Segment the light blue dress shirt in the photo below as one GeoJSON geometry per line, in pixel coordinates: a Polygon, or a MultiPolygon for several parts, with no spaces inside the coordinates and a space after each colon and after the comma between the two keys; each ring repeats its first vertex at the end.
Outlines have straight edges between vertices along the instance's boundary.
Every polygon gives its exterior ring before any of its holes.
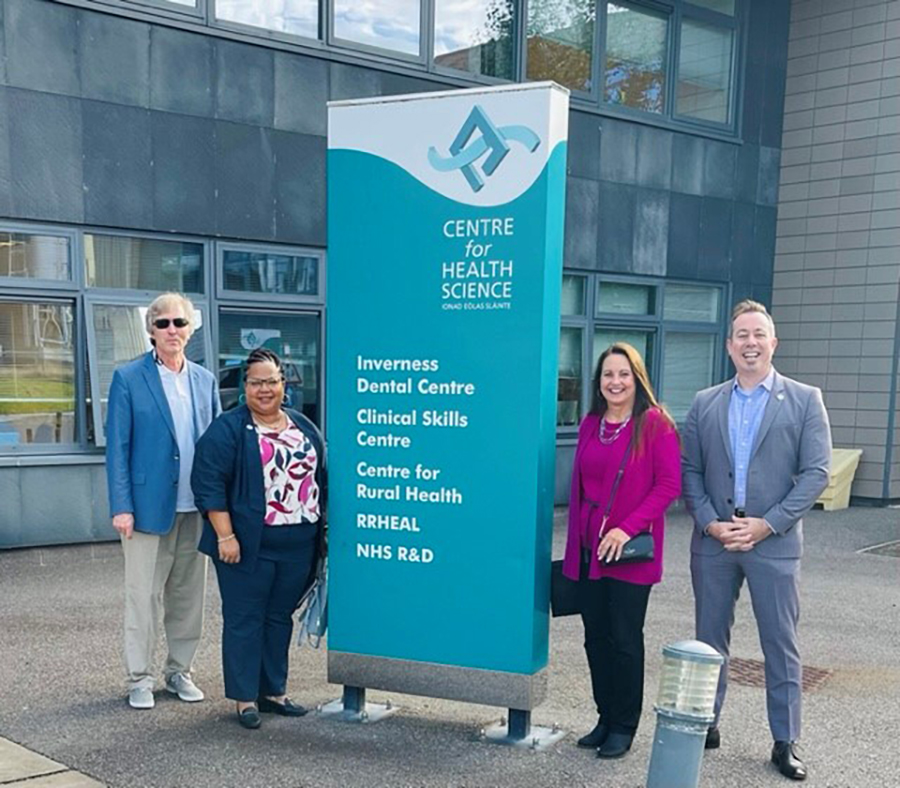
{"type": "Polygon", "coordinates": [[[190,480],[197,437],[194,422],[192,396],[187,362],[178,373],[173,372],[157,360],[158,369],[164,392],[169,405],[175,429],[179,455],[179,475],[176,508],[176,512],[189,512],[196,511],[190,480]]]}
{"type": "Polygon", "coordinates": [[[746,487],[750,456],[770,395],[774,380],[774,367],[762,382],[748,392],[742,389],[735,378],[729,405],[729,429],[734,467],[734,508],[744,508],[746,503],[746,487]]]}

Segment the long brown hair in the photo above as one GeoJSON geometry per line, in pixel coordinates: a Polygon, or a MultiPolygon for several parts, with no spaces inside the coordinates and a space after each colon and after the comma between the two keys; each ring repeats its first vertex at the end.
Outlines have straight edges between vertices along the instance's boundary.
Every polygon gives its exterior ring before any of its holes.
{"type": "Polygon", "coordinates": [[[635,402],[632,415],[634,422],[633,430],[634,438],[634,455],[640,454],[644,447],[646,437],[644,427],[645,416],[648,410],[653,409],[657,410],[665,421],[674,429],[675,423],[668,411],[656,399],[645,364],[638,350],[626,342],[614,342],[599,357],[593,377],[593,392],[590,412],[600,417],[604,415],[607,409],[607,403],[601,392],[601,380],[603,364],[610,355],[615,354],[625,357],[629,364],[635,381],[635,402]]]}

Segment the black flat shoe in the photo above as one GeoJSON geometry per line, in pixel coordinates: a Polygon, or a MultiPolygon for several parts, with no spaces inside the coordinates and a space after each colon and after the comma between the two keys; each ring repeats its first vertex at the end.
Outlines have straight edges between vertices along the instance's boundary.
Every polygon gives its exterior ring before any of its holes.
{"type": "Polygon", "coordinates": [[[721,738],[719,729],[716,727],[710,727],[708,730],[705,743],[705,750],[718,749],[720,746],[721,738]]]}
{"type": "Polygon", "coordinates": [[[605,742],[610,732],[608,726],[598,720],[597,725],[589,733],[582,737],[577,742],[577,746],[585,748],[598,748],[605,742]]]}
{"type": "Polygon", "coordinates": [[[794,750],[795,744],[792,742],[776,741],[773,747],[771,759],[782,775],[796,781],[801,781],[806,779],[807,775],[807,769],[794,750]]]}
{"type": "Polygon", "coordinates": [[[629,733],[610,732],[604,742],[598,749],[597,754],[599,758],[606,759],[613,759],[623,757],[630,749],[633,739],[633,734],[629,733]]]}
{"type": "Polygon", "coordinates": [[[301,705],[294,703],[290,698],[286,698],[284,703],[279,703],[263,696],[258,699],[259,711],[263,713],[274,713],[282,716],[291,717],[300,717],[306,715],[308,710],[301,705]]]}
{"type": "Polygon", "coordinates": [[[261,719],[258,710],[253,707],[248,707],[238,712],[238,720],[241,726],[247,729],[258,729],[261,724],[261,719]]]}

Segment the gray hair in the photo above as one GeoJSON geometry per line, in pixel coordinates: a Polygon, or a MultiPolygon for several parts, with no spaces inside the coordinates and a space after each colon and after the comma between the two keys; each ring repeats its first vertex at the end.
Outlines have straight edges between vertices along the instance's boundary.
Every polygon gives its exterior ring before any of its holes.
{"type": "Polygon", "coordinates": [[[168,292],[160,295],[154,299],[148,307],[145,318],[145,326],[148,334],[152,334],[154,321],[163,313],[177,307],[181,309],[183,316],[189,320],[189,332],[193,333],[195,326],[195,309],[190,299],[181,293],[173,292],[168,292]]]}
{"type": "Polygon", "coordinates": [[[734,331],[733,325],[735,320],[743,314],[752,313],[757,313],[761,314],[766,318],[772,332],[772,337],[776,336],[775,326],[774,321],[764,304],[750,299],[745,299],[736,304],[732,310],[731,321],[731,327],[729,332],[729,336],[733,335],[734,331]]]}

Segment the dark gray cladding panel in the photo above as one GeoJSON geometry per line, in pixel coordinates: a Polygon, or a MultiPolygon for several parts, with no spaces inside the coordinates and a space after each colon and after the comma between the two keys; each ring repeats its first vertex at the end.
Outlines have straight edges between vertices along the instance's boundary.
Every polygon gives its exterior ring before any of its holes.
{"type": "Polygon", "coordinates": [[[632,271],[633,240],[635,213],[635,187],[600,181],[598,245],[598,266],[601,270],[627,273],[632,271]]]}
{"type": "Polygon", "coordinates": [[[151,138],[152,142],[154,222],[156,229],[189,233],[216,234],[215,175],[215,120],[165,113],[151,112],[151,138]]]}
{"type": "Polygon", "coordinates": [[[11,168],[13,213],[20,218],[33,218],[48,221],[83,222],[82,133],[81,103],[79,99],[45,93],[7,89],[10,130],[11,168]]]}
{"type": "Polygon", "coordinates": [[[327,122],[326,104],[329,96],[329,64],[325,61],[283,52],[276,52],[274,59],[274,126],[282,130],[324,136],[327,122]]]}
{"type": "Polygon", "coordinates": [[[331,100],[341,100],[373,97],[381,95],[382,89],[382,75],[376,71],[340,63],[330,63],[329,87],[331,100]]]}
{"type": "Polygon", "coordinates": [[[765,3],[769,11],[766,22],[766,60],[763,87],[764,104],[760,126],[760,145],[780,149],[783,126],[784,100],[785,98],[791,4],[770,0],[765,3]]]}
{"type": "Polygon", "coordinates": [[[0,85],[7,84],[6,50],[5,41],[5,24],[4,20],[5,10],[5,4],[0,1],[0,85]]]}
{"type": "MultiPolygon", "coordinates": [[[[54,468],[39,466],[20,469],[21,498],[25,505],[22,515],[26,523],[33,521],[44,525],[39,536],[29,529],[23,531],[23,541],[27,544],[63,544],[90,540],[94,538],[94,513],[96,505],[92,498],[91,466],[65,466],[54,468]]],[[[103,510],[101,517],[106,518],[106,507],[102,504],[103,510]]]]}
{"type": "Polygon", "coordinates": [[[213,39],[208,36],[189,33],[160,26],[154,26],[151,31],[150,64],[150,106],[155,109],[183,114],[210,117],[214,116],[214,52],[213,39]]]}
{"type": "Polygon", "coordinates": [[[729,199],[734,199],[736,148],[734,144],[705,139],[704,173],[703,177],[704,191],[704,196],[719,197],[729,199]]]}
{"type": "Polygon", "coordinates": [[[668,228],[669,214],[669,193],[661,190],[637,189],[634,232],[632,273],[665,277],[667,269],[668,228]]]}
{"type": "Polygon", "coordinates": [[[567,179],[564,261],[568,267],[596,269],[598,264],[598,233],[600,186],[599,181],[571,176],[567,179]]]}
{"type": "MultiPolygon", "coordinates": [[[[27,517],[22,513],[22,492],[20,480],[22,469],[14,467],[1,467],[0,472],[0,499],[3,503],[0,509],[0,547],[5,548],[21,547],[24,543],[24,534],[26,521],[30,525],[35,521],[30,511],[27,517]]],[[[56,519],[60,516],[57,512],[56,519]]]]}
{"type": "Polygon", "coordinates": [[[600,177],[604,180],[625,183],[634,183],[636,176],[637,138],[637,124],[630,122],[620,121],[604,118],[601,123],[600,165],[600,177]]]}
{"type": "Polygon", "coordinates": [[[80,95],[77,54],[77,10],[68,6],[36,0],[4,0],[5,11],[4,16],[8,79],[11,86],[75,96],[80,95]]]}
{"type": "Polygon", "coordinates": [[[569,132],[567,154],[567,171],[570,176],[598,180],[600,176],[601,136],[600,126],[602,120],[595,115],[573,111],[569,115],[569,132]]]}
{"type": "Polygon", "coordinates": [[[85,100],[82,104],[84,139],[84,201],[85,221],[91,224],[148,229],[153,229],[153,188],[150,118],[150,112],[145,109],[85,100]]]}
{"type": "Polygon", "coordinates": [[[757,206],[755,210],[755,221],[754,244],[756,255],[751,271],[751,281],[755,286],[759,285],[772,287],[776,240],[777,207],[771,206],[757,206]]]}
{"type": "Polygon", "coordinates": [[[150,28],[148,24],[91,12],[83,12],[79,19],[79,56],[82,93],[83,97],[142,107],[149,107],[149,78],[150,28]]]}
{"type": "Polygon", "coordinates": [[[733,282],[750,282],[753,268],[760,254],[755,245],[755,222],[756,218],[755,205],[738,201],[734,206],[732,229],[732,255],[731,278],[733,282]]]}
{"type": "Polygon", "coordinates": [[[229,120],[262,126],[272,126],[274,117],[274,52],[270,49],[217,39],[215,43],[216,55],[216,117],[223,120],[229,120]]]}
{"type": "Polygon", "coordinates": [[[216,121],[216,159],[215,166],[217,195],[216,206],[216,227],[218,235],[262,239],[273,239],[275,230],[274,211],[274,161],[271,137],[272,130],[216,121]]]}
{"type": "Polygon", "coordinates": [[[698,275],[698,252],[700,229],[700,215],[701,197],[673,192],[670,195],[670,213],[668,227],[667,275],[673,278],[696,279],[698,275]]]}
{"type": "MultiPolygon", "coordinates": [[[[741,128],[740,135],[745,142],[759,144],[764,100],[764,74],[766,67],[767,38],[769,34],[767,29],[768,5],[767,0],[756,0],[749,5],[746,39],[746,65],[743,71],[741,128]]],[[[784,0],[775,0],[776,3],[784,0]]]]}
{"type": "Polygon", "coordinates": [[[761,205],[770,206],[777,206],[780,174],[780,163],[781,153],[780,148],[761,147],[759,151],[759,165],[756,201],[761,205]]]}
{"type": "Polygon", "coordinates": [[[671,186],[673,191],[696,195],[703,195],[704,154],[704,140],[696,136],[685,134],[675,134],[673,139],[672,168],[672,182],[671,186]]]}
{"type": "Polygon", "coordinates": [[[445,89],[446,86],[423,79],[390,72],[383,72],[380,76],[380,93],[385,96],[394,95],[404,95],[416,93],[425,93],[445,89]]]}
{"type": "Polygon", "coordinates": [[[271,134],[275,160],[275,234],[278,241],[318,246],[324,246],[326,242],[326,156],[327,142],[325,137],[299,134],[275,130],[271,134]]]}
{"type": "Polygon", "coordinates": [[[745,144],[737,147],[735,167],[735,199],[746,202],[754,203],[757,199],[759,170],[760,165],[759,158],[759,147],[753,144],[745,144]]]}
{"type": "Polygon", "coordinates": [[[547,673],[546,668],[532,675],[454,666],[333,651],[328,652],[328,681],[332,683],[398,692],[436,698],[441,698],[523,710],[532,710],[545,700],[547,689],[547,673]]]}
{"type": "Polygon", "coordinates": [[[639,126],[637,132],[637,159],[636,180],[639,185],[659,189],[669,190],[671,183],[673,132],[649,126],[639,126]]]}
{"type": "Polygon", "coordinates": [[[8,90],[0,85],[0,216],[9,216],[12,212],[11,187],[12,178],[10,166],[10,128],[8,102],[8,90]]]}
{"type": "Polygon", "coordinates": [[[698,270],[699,278],[711,281],[728,281],[731,262],[731,240],[733,205],[731,201],[710,197],[704,197],[701,202],[701,214],[698,256],[698,270]]]}

